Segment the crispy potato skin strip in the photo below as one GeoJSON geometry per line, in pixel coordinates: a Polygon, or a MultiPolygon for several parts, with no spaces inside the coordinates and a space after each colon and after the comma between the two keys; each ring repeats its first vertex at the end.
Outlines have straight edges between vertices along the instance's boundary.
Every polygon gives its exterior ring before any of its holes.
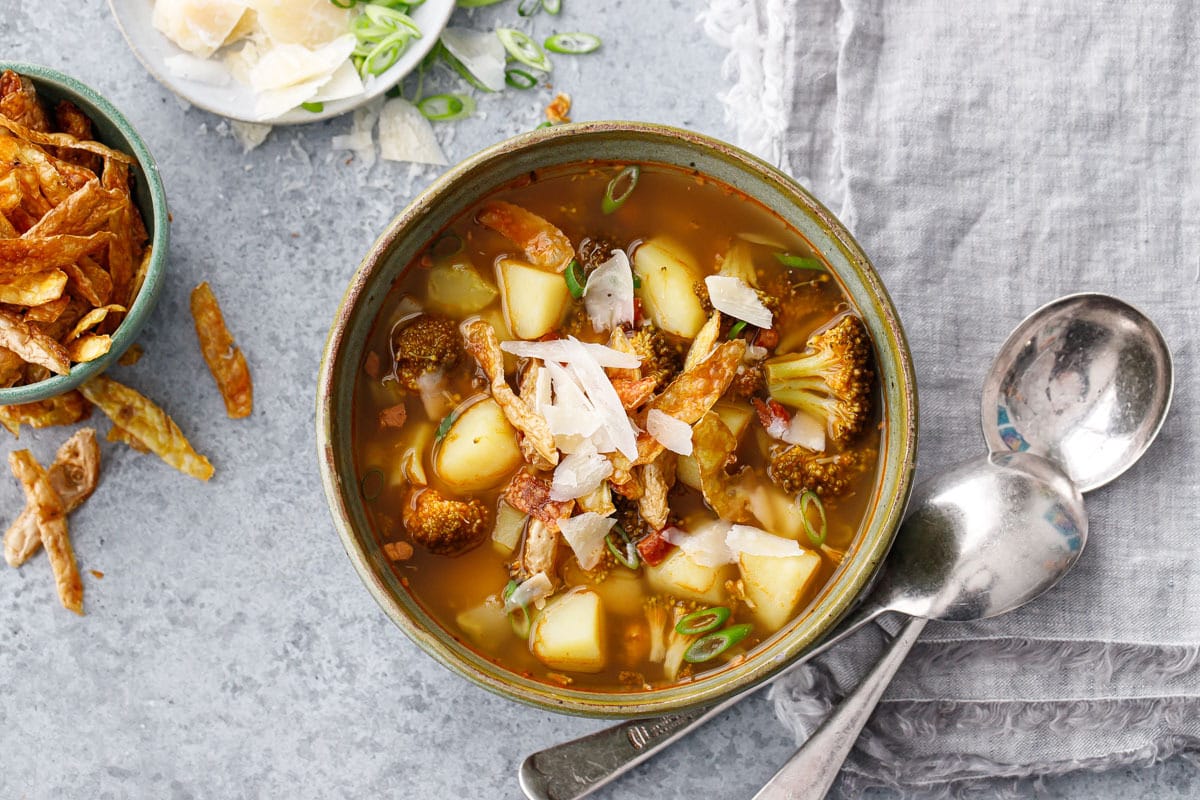
{"type": "Polygon", "coordinates": [[[0,115],[0,128],[6,129],[17,136],[33,143],[49,147],[56,147],[74,150],[80,150],[129,164],[135,163],[132,157],[108,147],[96,141],[86,141],[80,140],[67,133],[50,133],[38,131],[0,115]]]}
{"type": "Polygon", "coordinates": [[[56,269],[47,272],[18,275],[0,283],[0,303],[27,306],[39,306],[57,300],[62,297],[67,284],[67,273],[56,269]]]}
{"type": "MultiPolygon", "coordinates": [[[[637,356],[637,353],[623,329],[617,327],[612,330],[608,343],[609,347],[622,353],[637,356]]],[[[643,376],[640,366],[635,368],[621,368],[609,367],[604,370],[614,384],[620,380],[632,382],[639,381],[643,376]]]]}
{"type": "Polygon", "coordinates": [[[92,179],[48,212],[31,228],[23,235],[28,238],[38,238],[67,233],[86,237],[100,230],[107,225],[110,216],[127,202],[127,196],[119,191],[105,189],[98,179],[92,179]]]}
{"type": "Polygon", "coordinates": [[[613,378],[611,382],[623,406],[627,410],[638,408],[650,399],[658,385],[657,379],[653,377],[649,377],[636,380],[630,380],[622,378],[613,378]]]}
{"type": "MultiPolygon", "coordinates": [[[[723,343],[714,349],[707,358],[689,370],[683,372],[672,381],[665,390],[648,404],[647,411],[657,409],[689,424],[694,424],[705,415],[728,388],[745,353],[746,345],[744,340],[739,339],[723,343]]],[[[649,435],[643,434],[638,437],[639,454],[635,464],[647,464],[654,460],[665,448],[649,435]]]]}
{"type": "Polygon", "coordinates": [[[197,336],[203,356],[223,398],[228,416],[235,419],[249,416],[253,408],[253,387],[247,363],[243,353],[236,345],[227,328],[217,300],[207,282],[202,282],[191,292],[190,305],[197,336]]]}
{"type": "Polygon", "coordinates": [[[570,516],[575,505],[575,500],[555,501],[550,499],[551,483],[534,475],[526,470],[521,470],[513,478],[505,490],[504,499],[512,507],[541,521],[556,535],[559,531],[558,520],[570,516]]]}
{"type": "Polygon", "coordinates": [[[111,442],[122,443],[140,453],[150,453],[150,449],[142,442],[134,436],[128,431],[114,424],[106,435],[106,439],[111,442]]]}
{"type": "Polygon", "coordinates": [[[69,374],[70,364],[66,349],[57,341],[10,312],[0,310],[0,345],[14,352],[27,362],[43,366],[57,374],[69,374]]]}
{"type": "Polygon", "coordinates": [[[26,449],[9,453],[9,463],[14,475],[22,485],[26,496],[27,504],[35,509],[36,521],[42,545],[46,549],[54,575],[60,601],[64,608],[82,615],[83,587],[68,533],[65,503],[50,483],[46,473],[26,449]]]}
{"type": "Polygon", "coordinates": [[[694,449],[693,454],[698,466],[702,493],[706,501],[722,520],[738,523],[752,522],[754,517],[750,514],[748,497],[732,488],[733,479],[726,472],[727,463],[737,447],[737,440],[715,412],[708,411],[694,427],[693,432],[694,449]]]}
{"type": "Polygon", "coordinates": [[[69,343],[67,347],[69,356],[72,362],[81,363],[92,361],[108,353],[112,345],[111,337],[106,334],[102,335],[89,333],[69,343]]]}
{"type": "Polygon", "coordinates": [[[684,372],[692,369],[704,360],[709,354],[716,343],[720,330],[720,312],[714,312],[693,340],[686,355],[683,367],[684,372]]]}
{"type": "Polygon", "coordinates": [[[554,580],[556,579],[555,562],[557,557],[558,539],[557,524],[554,530],[540,518],[533,518],[527,527],[523,543],[520,561],[520,570],[522,578],[527,578],[543,571],[554,580]]]}
{"type": "Polygon", "coordinates": [[[76,263],[82,257],[97,251],[113,240],[113,234],[105,230],[86,236],[63,234],[38,238],[0,238],[0,274],[13,275],[34,272],[42,272],[52,269],[63,268],[76,263]]]}
{"type": "Polygon", "coordinates": [[[30,79],[11,70],[5,70],[0,76],[0,115],[36,131],[49,132],[50,128],[47,116],[37,96],[35,86],[30,79]]]}
{"type": "Polygon", "coordinates": [[[90,416],[91,406],[78,391],[74,390],[45,400],[16,405],[0,406],[0,423],[16,436],[22,423],[37,428],[74,424],[90,416]]]}
{"type": "Polygon", "coordinates": [[[175,422],[160,408],[138,392],[103,375],[98,375],[82,385],[79,390],[118,426],[126,430],[169,465],[190,476],[207,481],[214,473],[213,467],[206,458],[195,451],[175,422]]]}
{"type": "MultiPolygon", "coordinates": [[[[59,495],[68,514],[80,506],[94,491],[98,483],[101,456],[94,429],[84,428],[76,432],[58,449],[55,460],[47,473],[50,484],[59,495]]],[[[12,567],[18,567],[32,556],[42,544],[37,523],[37,511],[28,504],[5,534],[4,539],[5,560],[12,567]]]]}
{"type": "Polygon", "coordinates": [[[568,238],[559,229],[543,218],[520,206],[503,201],[495,201],[485,204],[477,219],[484,225],[496,231],[520,247],[534,266],[563,272],[575,256],[575,251],[568,238]]]}
{"type": "Polygon", "coordinates": [[[643,494],[638,503],[640,515],[657,531],[667,527],[669,513],[668,492],[674,479],[675,458],[673,453],[664,451],[652,462],[641,467],[643,494]]]}
{"type": "Polygon", "coordinates": [[[558,452],[547,422],[512,391],[505,378],[503,356],[495,330],[490,323],[475,317],[464,322],[461,327],[466,350],[473,356],[489,380],[492,396],[500,406],[509,422],[522,433],[531,444],[536,454],[544,463],[534,465],[552,467],[558,463],[558,452]]]}

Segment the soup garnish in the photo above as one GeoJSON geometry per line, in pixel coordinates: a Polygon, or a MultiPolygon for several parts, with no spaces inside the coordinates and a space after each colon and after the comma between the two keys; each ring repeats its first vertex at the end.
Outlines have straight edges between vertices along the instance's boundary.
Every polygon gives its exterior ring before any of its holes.
{"type": "Polygon", "coordinates": [[[530,678],[600,691],[626,691],[670,685],[737,662],[813,605],[854,541],[871,494],[880,444],[870,337],[818,253],[775,215],[725,185],[663,165],[587,163],[535,173],[480,200],[433,241],[396,283],[367,343],[355,396],[355,455],[367,513],[395,571],[413,595],[451,634],[493,661],[530,678]]]}

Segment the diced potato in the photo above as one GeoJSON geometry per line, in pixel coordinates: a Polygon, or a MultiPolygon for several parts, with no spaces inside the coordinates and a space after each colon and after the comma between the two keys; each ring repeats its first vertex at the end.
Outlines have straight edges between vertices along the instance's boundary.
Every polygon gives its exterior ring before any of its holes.
{"type": "Polygon", "coordinates": [[[527,520],[527,515],[502,500],[498,504],[496,518],[491,538],[495,550],[506,557],[514,552],[519,542],[527,520]]]}
{"type": "Polygon", "coordinates": [[[549,601],[533,622],[530,638],[532,652],[542,663],[553,669],[592,673],[602,671],[607,664],[605,618],[602,600],[596,592],[589,589],[575,589],[549,601]]]}
{"type": "Polygon", "coordinates": [[[790,620],[817,575],[821,559],[819,555],[811,551],[805,550],[798,556],[760,556],[743,553],[739,555],[739,566],[747,599],[754,604],[754,611],[757,621],[772,632],[777,630],[790,620]]]}
{"type": "Polygon", "coordinates": [[[438,446],[434,456],[434,468],[437,475],[455,491],[466,493],[484,490],[496,486],[518,467],[522,458],[517,442],[516,431],[507,420],[498,404],[492,398],[488,397],[471,404],[462,411],[438,446]]]}
{"type": "Polygon", "coordinates": [[[699,299],[694,290],[694,285],[701,280],[702,274],[694,258],[681,244],[667,237],[654,237],[641,244],[635,251],[633,262],[634,270],[641,282],[640,295],[645,313],[654,325],[666,331],[689,339],[694,338],[707,319],[699,299]]]}
{"type": "Polygon", "coordinates": [[[681,456],[677,458],[676,474],[676,478],[685,485],[697,491],[701,491],[699,468],[698,464],[692,456],[681,456]]]}
{"type": "Polygon", "coordinates": [[[478,647],[490,650],[502,646],[504,642],[514,635],[511,624],[501,604],[494,598],[490,598],[479,605],[458,614],[455,619],[457,625],[470,640],[478,647]]]}
{"type": "Polygon", "coordinates": [[[569,306],[570,296],[566,281],[561,274],[540,269],[524,262],[509,257],[498,260],[497,268],[500,280],[504,313],[509,322],[513,334],[522,339],[531,340],[536,339],[558,328],[569,306]]]}
{"type": "Polygon", "coordinates": [[[430,309],[458,318],[479,312],[486,307],[496,298],[498,291],[494,285],[482,277],[468,261],[460,259],[432,266],[427,281],[427,301],[430,309]]]}
{"type": "Polygon", "coordinates": [[[755,414],[754,410],[748,405],[744,403],[733,403],[726,401],[719,401],[713,406],[713,410],[739,442],[755,414]]]}
{"type": "Polygon", "coordinates": [[[622,566],[611,571],[603,581],[593,586],[594,590],[600,595],[606,610],[613,614],[625,616],[641,616],[645,597],[640,576],[622,566]]]}
{"type": "Polygon", "coordinates": [[[674,596],[681,599],[693,599],[713,605],[723,604],[726,600],[725,581],[733,576],[731,566],[708,567],[697,563],[681,549],[676,548],[657,566],[646,566],[645,573],[647,581],[652,590],[674,596]]]}

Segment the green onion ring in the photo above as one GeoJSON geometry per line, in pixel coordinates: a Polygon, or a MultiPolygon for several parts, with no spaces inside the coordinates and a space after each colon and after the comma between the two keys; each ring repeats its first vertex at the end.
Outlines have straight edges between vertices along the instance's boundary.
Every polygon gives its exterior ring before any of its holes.
{"type": "Polygon", "coordinates": [[[581,299],[584,295],[586,287],[586,278],[582,268],[577,259],[572,259],[564,273],[565,280],[569,291],[571,295],[574,299],[581,299]]]}
{"type": "Polygon", "coordinates": [[[719,606],[691,612],[676,622],[675,631],[684,635],[692,635],[705,634],[720,628],[731,616],[730,608],[719,606]]]}
{"type": "Polygon", "coordinates": [[[548,121],[544,121],[537,126],[536,126],[535,130],[539,130],[541,129],[553,127],[554,124],[548,121]]]}
{"type": "Polygon", "coordinates": [[[381,40],[365,57],[363,63],[363,69],[368,73],[374,75],[380,75],[396,64],[411,37],[403,33],[395,33],[381,40]]]}
{"type": "Polygon", "coordinates": [[[727,336],[728,340],[732,341],[738,337],[745,329],[747,327],[748,323],[743,320],[740,320],[732,326],[727,336]]]}
{"type": "Polygon", "coordinates": [[[519,0],[517,11],[518,15],[522,17],[529,17],[535,15],[542,5],[541,0],[519,0]]]}
{"type": "Polygon", "coordinates": [[[827,536],[827,524],[826,513],[822,502],[817,494],[810,490],[805,490],[799,497],[798,502],[802,520],[808,537],[814,546],[819,547],[823,545],[827,536]],[[809,505],[815,505],[820,515],[820,528],[819,533],[809,520],[808,509],[809,505]]]}
{"type": "Polygon", "coordinates": [[[352,8],[357,4],[357,0],[330,0],[331,4],[339,8],[347,9],[352,8]]]}
{"type": "Polygon", "coordinates": [[[324,104],[321,102],[304,102],[299,106],[304,110],[314,113],[318,113],[324,110],[324,104]]]}
{"type": "Polygon", "coordinates": [[[417,103],[417,107],[426,118],[432,121],[448,121],[462,118],[471,115],[475,109],[475,102],[470,96],[455,94],[437,94],[426,97],[417,103]]]}
{"type": "Polygon", "coordinates": [[[381,469],[372,467],[365,473],[360,481],[360,488],[363,498],[368,502],[374,502],[382,494],[386,481],[386,477],[381,469]]]}
{"type": "Polygon", "coordinates": [[[553,53],[571,55],[579,55],[589,53],[598,49],[602,43],[600,38],[592,34],[583,32],[565,32],[552,35],[545,40],[544,45],[546,49],[553,53]]]}
{"type": "Polygon", "coordinates": [[[476,8],[490,6],[502,1],[503,0],[457,0],[457,6],[463,8],[476,8]]]}
{"type": "Polygon", "coordinates": [[[543,0],[542,5],[543,9],[552,15],[556,15],[560,13],[562,5],[562,0],[543,0]]]}
{"type": "Polygon", "coordinates": [[[633,278],[633,283],[634,289],[640,289],[642,285],[641,277],[634,273],[633,278]]]}
{"type": "Polygon", "coordinates": [[[446,436],[456,420],[456,415],[452,412],[444,417],[436,429],[434,439],[435,443],[439,442],[446,436]]]}
{"type": "Polygon", "coordinates": [[[605,543],[609,551],[619,563],[631,570],[637,570],[640,565],[640,559],[635,545],[631,542],[627,533],[622,526],[616,525],[605,537],[605,543]],[[619,547],[614,538],[614,534],[622,540],[624,547],[619,547]]]}
{"type": "MultiPolygon", "coordinates": [[[[531,622],[527,606],[520,606],[507,614],[514,634],[523,638],[528,636],[531,626],[531,622]]],[[[502,602],[507,603],[508,599],[519,585],[515,580],[510,579],[502,592],[502,602]]]]}
{"type": "Polygon", "coordinates": [[[684,653],[684,659],[690,663],[701,663],[711,660],[738,643],[746,637],[752,629],[752,624],[745,623],[731,626],[723,630],[708,634],[692,643],[684,653]]]}
{"type": "Polygon", "coordinates": [[[514,68],[508,68],[505,73],[505,81],[507,85],[513,88],[524,90],[531,89],[537,85],[538,79],[530,73],[520,69],[514,68]]]}
{"type": "Polygon", "coordinates": [[[602,210],[604,214],[611,214],[620,208],[626,201],[636,186],[640,175],[640,168],[634,164],[626,167],[608,183],[602,203],[602,210]],[[623,180],[629,184],[618,197],[616,194],[617,188],[623,180]]]}
{"type": "Polygon", "coordinates": [[[776,252],[774,255],[781,264],[790,269],[795,269],[825,272],[826,268],[820,260],[810,257],[805,257],[783,252],[776,252]]]}
{"type": "Polygon", "coordinates": [[[497,28],[495,32],[507,51],[514,59],[527,66],[540,71],[548,72],[552,70],[552,65],[542,48],[528,35],[518,30],[507,28],[497,28]]]}

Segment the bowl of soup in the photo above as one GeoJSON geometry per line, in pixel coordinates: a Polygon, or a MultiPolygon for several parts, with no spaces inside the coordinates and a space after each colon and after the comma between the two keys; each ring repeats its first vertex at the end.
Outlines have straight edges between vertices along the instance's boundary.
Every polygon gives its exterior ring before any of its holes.
{"type": "Polygon", "coordinates": [[[520,135],[458,164],[400,213],[367,254],[341,303],[327,343],[319,384],[317,425],[320,468],[334,523],[356,570],[388,616],[434,659],[490,690],[539,707],[594,716],[638,716],[709,703],[767,679],[823,637],[866,591],[893,538],[910,491],[916,443],[916,398],[911,359],[895,309],[866,256],[838,220],[789,177],[739,149],[697,134],[649,123],[601,122],[560,126],[520,135]]]}

